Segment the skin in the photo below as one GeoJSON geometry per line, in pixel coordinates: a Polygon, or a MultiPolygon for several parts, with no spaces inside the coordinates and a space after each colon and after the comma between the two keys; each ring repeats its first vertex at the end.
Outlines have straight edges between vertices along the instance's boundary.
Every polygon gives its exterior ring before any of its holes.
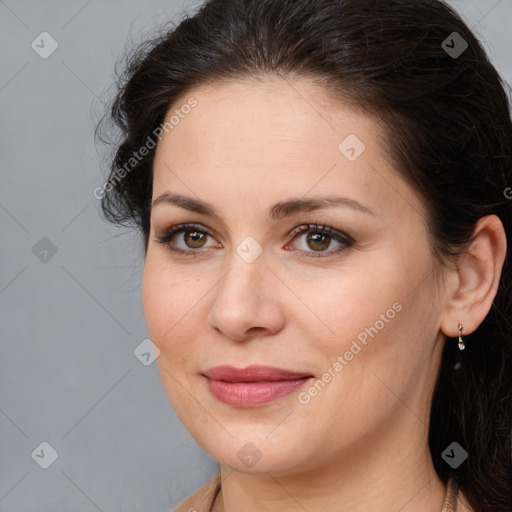
{"type": "Polygon", "coordinates": [[[170,109],[170,113],[192,95],[199,105],[159,141],[154,162],[153,200],[169,191],[205,201],[214,206],[223,220],[161,202],[153,208],[143,279],[143,303],[149,334],[161,352],[157,362],[163,385],[176,413],[193,438],[220,464],[222,487],[213,507],[214,512],[309,511],[441,511],[446,489],[434,471],[427,442],[429,409],[445,336],[458,336],[458,321],[464,325],[463,335],[474,331],[484,319],[495,296],[506,249],[504,230],[497,216],[480,219],[472,248],[456,268],[440,268],[428,244],[423,201],[393,169],[382,142],[382,127],[375,120],[332,100],[326,91],[305,80],[276,79],[239,81],[195,89],[170,109]],[[229,406],[212,397],[201,373],[212,366],[261,364],[314,374],[316,382],[364,330],[375,324],[396,302],[403,306],[336,375],[308,404],[300,403],[296,392],[254,409],[229,406]],[[344,206],[299,213],[274,221],[266,219],[267,210],[279,201],[324,195],[343,195],[369,207],[373,215],[344,206]],[[296,226],[314,223],[330,225],[354,239],[354,245],[335,251],[344,245],[328,236],[324,244],[307,240],[307,233],[289,236],[296,226]],[[193,222],[213,232],[194,244],[189,231],[175,234],[173,246],[198,252],[196,257],[176,254],[158,240],[172,225],[193,222]],[[350,134],[356,134],[367,148],[355,161],[349,161],[337,147],[350,134]],[[250,264],[235,250],[250,235],[264,251],[250,264]],[[236,454],[250,441],[262,455],[250,468],[236,454]]]}

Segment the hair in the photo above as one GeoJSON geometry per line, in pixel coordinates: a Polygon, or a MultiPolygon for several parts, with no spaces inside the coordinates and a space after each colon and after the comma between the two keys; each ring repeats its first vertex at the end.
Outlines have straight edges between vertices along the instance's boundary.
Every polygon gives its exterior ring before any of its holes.
{"type": "MultiPolygon", "coordinates": [[[[386,150],[398,173],[416,190],[426,206],[429,240],[435,260],[447,266],[468,250],[478,219],[495,214],[502,221],[508,241],[512,241],[512,208],[506,192],[512,184],[512,126],[507,86],[487,57],[483,47],[459,15],[445,3],[434,0],[209,0],[176,25],[164,26],[157,37],[145,41],[127,56],[123,74],[118,74],[116,94],[105,117],[114,123],[121,137],[109,162],[109,177],[102,198],[102,212],[109,221],[141,231],[148,251],[154,148],[123,173],[119,172],[164,122],[169,109],[197,87],[220,82],[278,77],[306,78],[383,123],[386,150]],[[459,56],[447,51],[455,45],[453,37],[461,37],[468,46],[459,56]]],[[[488,314],[476,331],[465,337],[466,351],[459,353],[454,338],[447,338],[432,400],[429,429],[429,445],[435,469],[445,484],[451,472],[475,512],[510,512],[512,508],[512,357],[512,274],[510,249],[506,255],[497,295],[488,314]],[[468,459],[454,470],[442,459],[442,452],[455,441],[469,453],[468,459]]],[[[455,48],[463,49],[461,38],[455,48]]]]}

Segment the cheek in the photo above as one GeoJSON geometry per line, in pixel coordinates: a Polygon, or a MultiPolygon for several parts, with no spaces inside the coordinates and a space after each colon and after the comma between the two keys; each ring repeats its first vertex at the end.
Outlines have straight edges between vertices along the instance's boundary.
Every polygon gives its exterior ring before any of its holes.
{"type": "Polygon", "coordinates": [[[148,256],[145,263],[142,284],[142,299],[147,328],[153,343],[158,346],[165,358],[171,350],[177,358],[181,349],[187,345],[186,341],[190,334],[186,331],[191,331],[197,323],[191,319],[194,317],[194,303],[197,308],[197,300],[201,295],[194,286],[195,279],[180,280],[176,278],[177,272],[167,268],[165,264],[161,264],[153,256],[148,256]],[[184,340],[180,345],[180,338],[184,340]]]}
{"type": "Polygon", "coordinates": [[[344,269],[343,274],[321,283],[322,288],[314,290],[309,289],[308,295],[301,294],[311,299],[306,302],[317,318],[309,328],[310,332],[313,326],[320,328],[317,334],[318,345],[328,351],[332,356],[349,349],[351,342],[360,335],[360,339],[364,341],[366,329],[371,329],[377,323],[378,330],[384,332],[390,323],[395,322],[400,313],[397,313],[404,296],[404,278],[383,263],[374,264],[370,270],[358,268],[344,269]]]}
{"type": "Polygon", "coordinates": [[[339,374],[343,373],[343,379],[338,379],[336,386],[347,386],[365,391],[367,396],[382,399],[386,397],[382,384],[373,374],[376,373],[396,389],[402,388],[410,377],[407,373],[418,371],[422,359],[428,355],[429,336],[432,326],[428,322],[429,315],[435,315],[434,309],[425,307],[426,297],[429,293],[429,280],[424,278],[430,268],[428,252],[411,256],[395,249],[380,254],[380,258],[372,258],[371,263],[362,263],[343,269],[343,274],[333,278],[327,286],[327,280],[322,282],[322,289],[310,289],[309,295],[313,300],[307,303],[323,322],[316,321],[310,324],[304,323],[303,328],[307,330],[316,350],[332,363],[343,358],[338,370],[339,374]]]}
{"type": "Polygon", "coordinates": [[[163,314],[167,308],[167,302],[172,294],[165,294],[161,279],[159,277],[156,265],[154,265],[151,257],[148,253],[144,267],[142,283],[142,301],[145,319],[150,336],[154,343],[160,346],[160,339],[163,332],[162,324],[165,317],[163,314]]]}

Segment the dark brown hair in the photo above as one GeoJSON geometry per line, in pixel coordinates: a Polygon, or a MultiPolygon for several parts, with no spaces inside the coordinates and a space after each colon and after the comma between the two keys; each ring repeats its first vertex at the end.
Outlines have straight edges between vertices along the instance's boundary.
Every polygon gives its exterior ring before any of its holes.
{"type": "MultiPolygon", "coordinates": [[[[166,25],[159,36],[142,44],[129,54],[109,116],[121,134],[110,163],[109,186],[102,190],[102,210],[110,221],[139,228],[148,244],[154,149],[126,170],[126,164],[163,122],[168,109],[196,86],[222,81],[274,76],[310,78],[364,111],[378,117],[386,126],[386,145],[393,163],[406,181],[418,191],[427,208],[432,250],[439,262],[452,263],[468,248],[477,220],[493,213],[502,220],[509,243],[512,239],[512,203],[510,199],[512,182],[512,130],[510,107],[503,82],[470,29],[452,9],[438,0],[210,0],[177,25],[166,25]]],[[[432,404],[429,443],[434,465],[444,483],[451,471],[476,512],[510,512],[512,508],[512,469],[511,436],[512,398],[512,274],[510,249],[507,253],[498,291],[489,314],[475,332],[465,337],[466,351],[459,353],[455,339],[447,339],[432,404]],[[442,453],[453,442],[459,443],[469,454],[466,461],[454,470],[442,459],[442,453]]]]}

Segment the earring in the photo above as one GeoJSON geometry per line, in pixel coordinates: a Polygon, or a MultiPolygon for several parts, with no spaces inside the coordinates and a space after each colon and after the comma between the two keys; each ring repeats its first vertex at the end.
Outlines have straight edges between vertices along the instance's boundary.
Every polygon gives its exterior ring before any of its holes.
{"type": "Polygon", "coordinates": [[[461,351],[465,349],[465,345],[463,341],[461,336],[463,327],[459,322],[458,326],[459,334],[458,347],[461,351]]]}

